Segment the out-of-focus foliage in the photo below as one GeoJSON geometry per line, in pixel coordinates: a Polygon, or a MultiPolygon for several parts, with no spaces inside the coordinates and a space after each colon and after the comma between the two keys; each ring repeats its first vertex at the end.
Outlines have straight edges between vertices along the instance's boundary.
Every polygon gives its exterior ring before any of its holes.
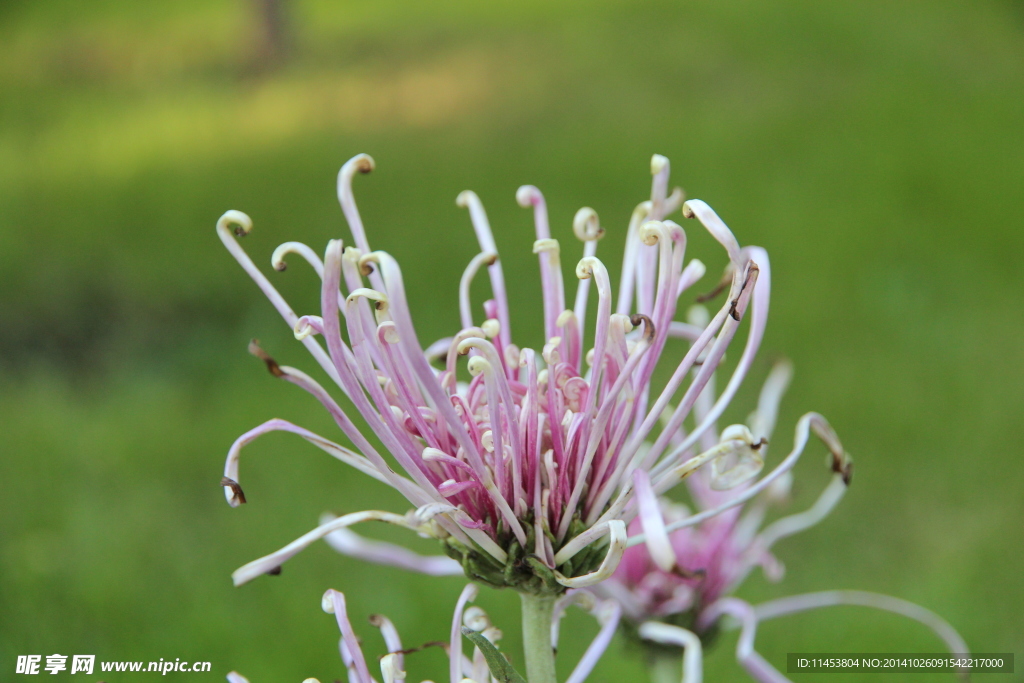
{"type": "MultiPolygon", "coordinates": [[[[1024,440],[1024,334],[1020,189],[1024,182],[1024,8],[1009,0],[829,3],[701,0],[683,3],[402,2],[296,0],[289,4],[290,59],[275,65],[262,62],[254,2],[131,2],[0,3],[0,668],[22,653],[96,653],[99,659],[211,659],[219,676],[234,667],[261,681],[343,678],[331,619],[319,611],[319,595],[330,586],[348,593],[350,614],[389,613],[412,645],[444,637],[460,580],[418,578],[340,558],[321,545],[286,565],[283,575],[233,590],[229,572],[311,528],[322,512],[401,506],[394,496],[287,435],[268,437],[245,452],[247,507],[228,509],[218,485],[222,456],[237,433],[275,415],[333,435],[321,409],[295,389],[273,381],[244,351],[254,335],[284,363],[310,366],[300,346],[216,240],[213,222],[228,207],[248,211],[257,226],[244,245],[264,267],[278,242],[299,238],[318,248],[347,231],[333,196],[334,174],[347,157],[368,151],[379,168],[355,187],[374,246],[392,252],[403,265],[424,341],[451,333],[457,324],[457,277],[477,248],[455,194],[474,188],[487,205],[513,291],[513,326],[517,343],[539,347],[540,317],[531,217],[513,202],[518,185],[532,182],[545,191],[567,266],[575,252],[569,220],[580,205],[594,206],[609,234],[598,250],[616,272],[628,214],[648,191],[648,158],[656,151],[672,159],[674,181],[715,207],[743,242],[764,245],[772,255],[775,288],[765,354],[732,416],[741,420],[773,353],[793,357],[798,375],[783,410],[775,455],[786,449],[794,417],[811,408],[826,414],[858,461],[852,492],[825,524],[777,548],[790,571],[781,586],[752,579],[742,593],[753,601],[809,590],[851,587],[885,592],[918,602],[945,616],[977,651],[1024,651],[1024,589],[1020,577],[1024,475],[1017,453],[1024,440]]],[[[758,647],[780,667],[787,651],[935,651],[940,644],[899,618],[840,608],[764,626],[758,647]]],[[[315,277],[299,265],[273,277],[300,312],[314,312],[318,299],[315,277]]],[[[485,591],[480,597],[516,652],[516,596],[485,591]]],[[[594,680],[633,680],[640,668],[624,647],[613,647],[594,680]]],[[[727,634],[708,658],[709,680],[741,678],[727,634]]],[[[793,506],[810,502],[827,476],[813,456],[803,463],[793,506]]],[[[568,665],[596,628],[576,614],[561,646],[568,665]]],[[[706,237],[686,223],[695,255],[707,260],[712,282],[723,262],[706,237]]],[[[413,675],[441,677],[442,656],[428,651],[406,660],[413,675]]]]}

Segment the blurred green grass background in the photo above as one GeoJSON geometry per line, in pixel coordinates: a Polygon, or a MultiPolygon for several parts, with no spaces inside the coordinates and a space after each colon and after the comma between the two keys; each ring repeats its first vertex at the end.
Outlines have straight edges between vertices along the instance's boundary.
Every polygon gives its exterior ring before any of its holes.
{"type": "MultiPolygon", "coordinates": [[[[453,202],[463,188],[477,191],[488,209],[513,289],[513,326],[520,345],[540,345],[539,289],[530,214],[514,204],[515,188],[529,182],[544,190],[569,265],[573,211],[593,205],[610,233],[598,250],[617,273],[627,216],[649,191],[648,160],[657,151],[673,161],[673,182],[715,207],[744,243],[764,245],[773,257],[773,309],[762,356],[733,414],[743,417],[772,358],[783,353],[795,361],[797,377],[783,407],[775,454],[788,447],[794,419],[812,408],[827,415],[858,462],[855,486],[828,521],[777,548],[789,571],[781,585],[753,576],[739,594],[754,601],[830,587],[875,590],[915,601],[948,618],[975,651],[1024,653],[1024,467],[1024,332],[1020,195],[1024,175],[1024,6],[1017,0],[824,3],[739,0],[627,3],[295,1],[288,5],[291,54],[275,69],[259,65],[258,23],[252,4],[236,1],[156,3],[0,2],[0,679],[9,680],[17,654],[96,653],[99,659],[210,659],[218,681],[232,668],[261,681],[344,678],[333,621],[318,608],[324,588],[343,590],[372,657],[383,649],[362,615],[385,612],[398,624],[409,646],[445,637],[460,579],[426,579],[341,558],[319,544],[287,564],[282,575],[233,589],[230,571],[311,529],[322,510],[406,509],[399,499],[290,436],[270,436],[247,448],[242,469],[250,505],[232,511],[217,486],[224,454],[238,433],[277,416],[329,434],[335,432],[313,400],[271,379],[244,349],[254,335],[282,362],[309,368],[311,361],[215,238],[214,221],[228,207],[248,211],[257,226],[244,245],[266,271],[273,246],[294,238],[321,249],[329,238],[348,234],[333,194],[336,169],[356,152],[373,154],[378,171],[357,179],[356,193],[374,246],[391,251],[403,265],[423,341],[446,336],[457,326],[457,277],[476,250],[467,216],[453,202]]],[[[940,644],[915,624],[854,607],[767,623],[758,635],[758,649],[781,668],[789,651],[936,651],[940,644]]],[[[300,312],[313,312],[319,299],[314,275],[297,266],[272,278],[300,312]]],[[[479,601],[506,632],[505,646],[518,658],[517,597],[485,590],[479,601]]],[[[615,643],[593,681],[645,680],[642,670],[623,643],[615,643]]],[[[707,680],[743,680],[730,633],[707,656],[707,680]]],[[[794,508],[809,504],[827,477],[815,452],[798,467],[794,508]]],[[[578,613],[564,632],[560,665],[566,673],[597,628],[578,613]]],[[[411,676],[444,678],[441,654],[427,651],[408,660],[411,676]]],[[[723,259],[689,222],[691,242],[714,278],[723,259]]],[[[897,676],[844,674],[835,680],[902,680],[897,676]]]]}

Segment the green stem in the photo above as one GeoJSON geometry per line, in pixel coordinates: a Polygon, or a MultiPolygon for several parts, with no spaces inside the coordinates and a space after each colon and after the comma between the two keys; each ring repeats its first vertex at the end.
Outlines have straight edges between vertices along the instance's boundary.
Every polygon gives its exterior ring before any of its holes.
{"type": "Polygon", "coordinates": [[[678,683],[682,677],[682,656],[665,652],[657,654],[653,658],[650,673],[652,683],[678,683]]]}
{"type": "Polygon", "coordinates": [[[526,677],[529,683],[556,683],[555,658],[551,642],[551,630],[553,610],[555,600],[554,596],[521,593],[522,609],[522,623],[526,671],[526,677]]]}

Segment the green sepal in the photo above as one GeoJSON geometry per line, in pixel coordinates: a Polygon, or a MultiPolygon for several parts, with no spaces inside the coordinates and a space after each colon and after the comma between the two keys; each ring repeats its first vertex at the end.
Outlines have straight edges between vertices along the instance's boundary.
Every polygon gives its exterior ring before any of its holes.
{"type": "MultiPolygon", "coordinates": [[[[565,587],[559,584],[552,569],[548,568],[539,558],[534,555],[530,555],[526,557],[526,561],[536,576],[543,582],[543,586],[547,592],[559,594],[565,591],[565,587]]],[[[542,591],[535,591],[539,593],[542,591]]]]}
{"type": "Polygon", "coordinates": [[[520,565],[523,553],[523,549],[517,541],[513,541],[508,550],[507,559],[506,563],[503,569],[503,580],[506,585],[513,585],[515,581],[515,574],[520,565]]]}

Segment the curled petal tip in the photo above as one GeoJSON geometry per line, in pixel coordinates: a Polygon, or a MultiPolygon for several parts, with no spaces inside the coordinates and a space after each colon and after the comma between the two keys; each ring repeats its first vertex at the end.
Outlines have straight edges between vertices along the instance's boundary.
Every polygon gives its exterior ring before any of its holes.
{"type": "Polygon", "coordinates": [[[461,208],[466,208],[474,199],[478,199],[476,193],[471,190],[464,190],[456,197],[456,205],[461,208]]]}
{"type": "Polygon", "coordinates": [[[274,269],[278,271],[283,271],[287,269],[287,263],[284,258],[289,254],[298,254],[313,266],[319,276],[322,277],[323,269],[322,263],[316,253],[308,246],[300,242],[291,241],[280,244],[274,251],[271,258],[271,264],[274,269]]]}
{"type": "Polygon", "coordinates": [[[642,225],[639,235],[640,239],[648,246],[652,246],[656,244],[661,240],[663,236],[667,236],[667,225],[661,221],[647,221],[642,225]]]}
{"type": "Polygon", "coordinates": [[[298,319],[293,327],[293,334],[296,340],[302,340],[314,333],[313,327],[309,324],[308,320],[298,319]]]}
{"type": "MultiPolygon", "coordinates": [[[[469,336],[461,340],[456,346],[456,352],[460,355],[466,355],[471,349],[476,347],[479,345],[481,337],[476,335],[476,329],[472,330],[473,336],[469,336]]],[[[482,332],[484,331],[480,330],[478,331],[482,332]]]]}
{"type": "Polygon", "coordinates": [[[237,236],[243,236],[251,232],[253,226],[252,219],[246,214],[240,211],[234,210],[228,210],[219,219],[217,225],[218,230],[228,230],[229,226],[235,226],[232,232],[237,236]]]}
{"type": "Polygon", "coordinates": [[[369,154],[361,153],[350,159],[343,167],[342,171],[350,170],[348,174],[350,177],[355,171],[363,174],[367,174],[375,170],[375,161],[369,154]]]}
{"type": "Polygon", "coordinates": [[[476,606],[472,606],[467,609],[463,616],[463,624],[469,628],[476,632],[483,632],[492,625],[490,620],[483,608],[476,606]]]}
{"type": "Polygon", "coordinates": [[[601,262],[595,257],[585,257],[578,262],[576,269],[576,274],[579,279],[583,280],[591,278],[593,274],[594,267],[601,262]]]}
{"type": "Polygon", "coordinates": [[[644,332],[643,339],[649,343],[653,341],[656,334],[656,330],[652,321],[651,318],[643,314],[635,314],[630,317],[630,323],[634,326],[644,325],[644,332]]]}
{"type": "Polygon", "coordinates": [[[358,255],[358,269],[361,275],[368,276],[374,272],[376,265],[380,263],[380,254],[377,252],[370,252],[372,253],[358,255]]]}
{"type": "Polygon", "coordinates": [[[398,344],[401,339],[396,325],[393,322],[389,321],[380,324],[378,330],[378,336],[384,343],[391,344],[398,344]]]}
{"type": "Polygon", "coordinates": [[[730,425],[723,430],[721,437],[721,447],[728,453],[715,458],[712,462],[711,486],[712,490],[726,490],[731,489],[748,481],[757,475],[763,467],[763,459],[759,452],[766,441],[762,439],[756,441],[746,425],[730,425]],[[731,458],[735,459],[731,462],[725,462],[731,458]]]}
{"type": "Polygon", "coordinates": [[[841,457],[833,453],[831,466],[834,473],[840,474],[845,485],[848,486],[852,483],[853,467],[853,463],[849,455],[844,453],[841,457]]]}
{"type": "Polygon", "coordinates": [[[246,499],[243,490],[237,481],[226,476],[222,477],[221,484],[224,488],[226,497],[229,504],[233,507],[237,507],[241,504],[246,504],[246,499]]]}
{"type": "Polygon", "coordinates": [[[333,596],[338,592],[333,589],[328,589],[322,596],[321,606],[324,612],[330,614],[335,614],[335,608],[333,596]]]}
{"type": "Polygon", "coordinates": [[[605,232],[599,223],[599,218],[597,212],[593,209],[589,207],[583,207],[576,212],[573,221],[573,230],[576,237],[580,240],[585,242],[598,240],[602,238],[605,232]]]}
{"type": "Polygon", "coordinates": [[[477,376],[491,367],[487,360],[479,356],[475,356],[468,361],[468,370],[473,377],[477,376]]]}
{"type": "Polygon", "coordinates": [[[357,247],[350,246],[343,249],[343,258],[358,265],[363,255],[361,250],[357,247]]]}
{"type": "Polygon", "coordinates": [[[387,312],[389,305],[389,301],[387,295],[379,291],[368,288],[358,288],[350,293],[346,298],[346,304],[351,304],[361,297],[364,297],[374,302],[374,306],[376,310],[382,313],[387,312]]]}
{"type": "Polygon", "coordinates": [[[496,319],[492,318],[485,321],[482,324],[481,328],[487,336],[487,337],[492,339],[497,337],[500,331],[500,322],[496,319]]]}
{"type": "Polygon", "coordinates": [[[524,208],[528,208],[535,205],[543,200],[543,196],[537,187],[530,185],[524,185],[519,187],[516,193],[516,200],[519,205],[524,208]]]}

